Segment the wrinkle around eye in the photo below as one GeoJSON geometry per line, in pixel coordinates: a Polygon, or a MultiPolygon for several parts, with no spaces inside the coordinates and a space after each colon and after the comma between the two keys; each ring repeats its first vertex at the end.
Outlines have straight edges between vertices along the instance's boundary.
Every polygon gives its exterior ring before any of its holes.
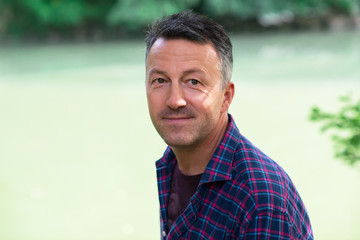
{"type": "Polygon", "coordinates": [[[149,81],[151,87],[154,88],[159,88],[165,85],[165,83],[166,85],[168,81],[164,78],[160,77],[156,77],[158,78],[154,78],[149,81]]]}
{"type": "Polygon", "coordinates": [[[199,88],[199,87],[203,86],[203,83],[199,80],[195,78],[192,78],[185,80],[184,83],[186,85],[189,87],[195,88],[199,88]]]}
{"type": "Polygon", "coordinates": [[[211,92],[211,91],[205,89],[201,89],[201,90],[205,95],[209,96],[211,92]]]}
{"type": "Polygon", "coordinates": [[[187,82],[187,88],[195,93],[196,92],[204,94],[208,96],[210,95],[212,91],[202,84],[202,82],[198,80],[198,83],[195,85],[191,85],[190,80],[188,81],[187,82]]]}
{"type": "Polygon", "coordinates": [[[195,79],[190,79],[189,82],[194,86],[201,84],[200,83],[200,81],[195,79]]]}

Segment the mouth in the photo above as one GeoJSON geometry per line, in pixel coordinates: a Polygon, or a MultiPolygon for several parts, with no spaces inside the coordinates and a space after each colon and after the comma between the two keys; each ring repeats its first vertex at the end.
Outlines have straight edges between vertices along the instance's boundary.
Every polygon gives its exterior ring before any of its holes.
{"type": "Polygon", "coordinates": [[[170,123],[177,124],[185,123],[191,120],[192,118],[193,120],[193,117],[187,116],[168,116],[163,118],[163,121],[170,123]]]}

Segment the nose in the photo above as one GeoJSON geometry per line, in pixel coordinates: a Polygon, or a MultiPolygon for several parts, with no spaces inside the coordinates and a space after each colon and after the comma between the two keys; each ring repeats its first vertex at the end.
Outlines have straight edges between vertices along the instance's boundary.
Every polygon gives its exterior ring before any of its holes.
{"type": "Polygon", "coordinates": [[[169,90],[167,101],[167,105],[171,108],[174,109],[178,109],[182,107],[185,107],[187,104],[185,97],[184,91],[179,83],[173,82],[172,82],[170,87],[169,90]]]}

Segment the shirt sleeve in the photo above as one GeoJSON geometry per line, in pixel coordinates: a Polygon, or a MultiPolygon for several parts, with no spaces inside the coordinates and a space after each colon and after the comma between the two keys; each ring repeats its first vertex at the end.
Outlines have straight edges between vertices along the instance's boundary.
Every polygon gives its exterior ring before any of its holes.
{"type": "Polygon", "coordinates": [[[244,234],[238,239],[253,240],[264,240],[262,239],[271,240],[293,240],[297,239],[306,240],[312,240],[313,238],[311,232],[303,234],[295,228],[294,229],[294,224],[291,223],[287,214],[283,212],[267,210],[268,211],[262,211],[257,213],[254,218],[250,221],[246,229],[244,234]]]}

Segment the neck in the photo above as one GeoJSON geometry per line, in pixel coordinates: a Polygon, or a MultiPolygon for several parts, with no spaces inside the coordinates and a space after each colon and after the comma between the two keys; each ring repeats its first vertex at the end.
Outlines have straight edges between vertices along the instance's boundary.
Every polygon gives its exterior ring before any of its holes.
{"type": "Polygon", "coordinates": [[[224,135],[228,125],[228,119],[227,114],[223,114],[218,121],[218,125],[215,131],[208,136],[207,138],[193,146],[179,147],[173,148],[173,151],[176,157],[180,171],[186,175],[195,175],[200,174],[204,172],[206,167],[212,156],[216,150],[222,139],[224,135]]]}

